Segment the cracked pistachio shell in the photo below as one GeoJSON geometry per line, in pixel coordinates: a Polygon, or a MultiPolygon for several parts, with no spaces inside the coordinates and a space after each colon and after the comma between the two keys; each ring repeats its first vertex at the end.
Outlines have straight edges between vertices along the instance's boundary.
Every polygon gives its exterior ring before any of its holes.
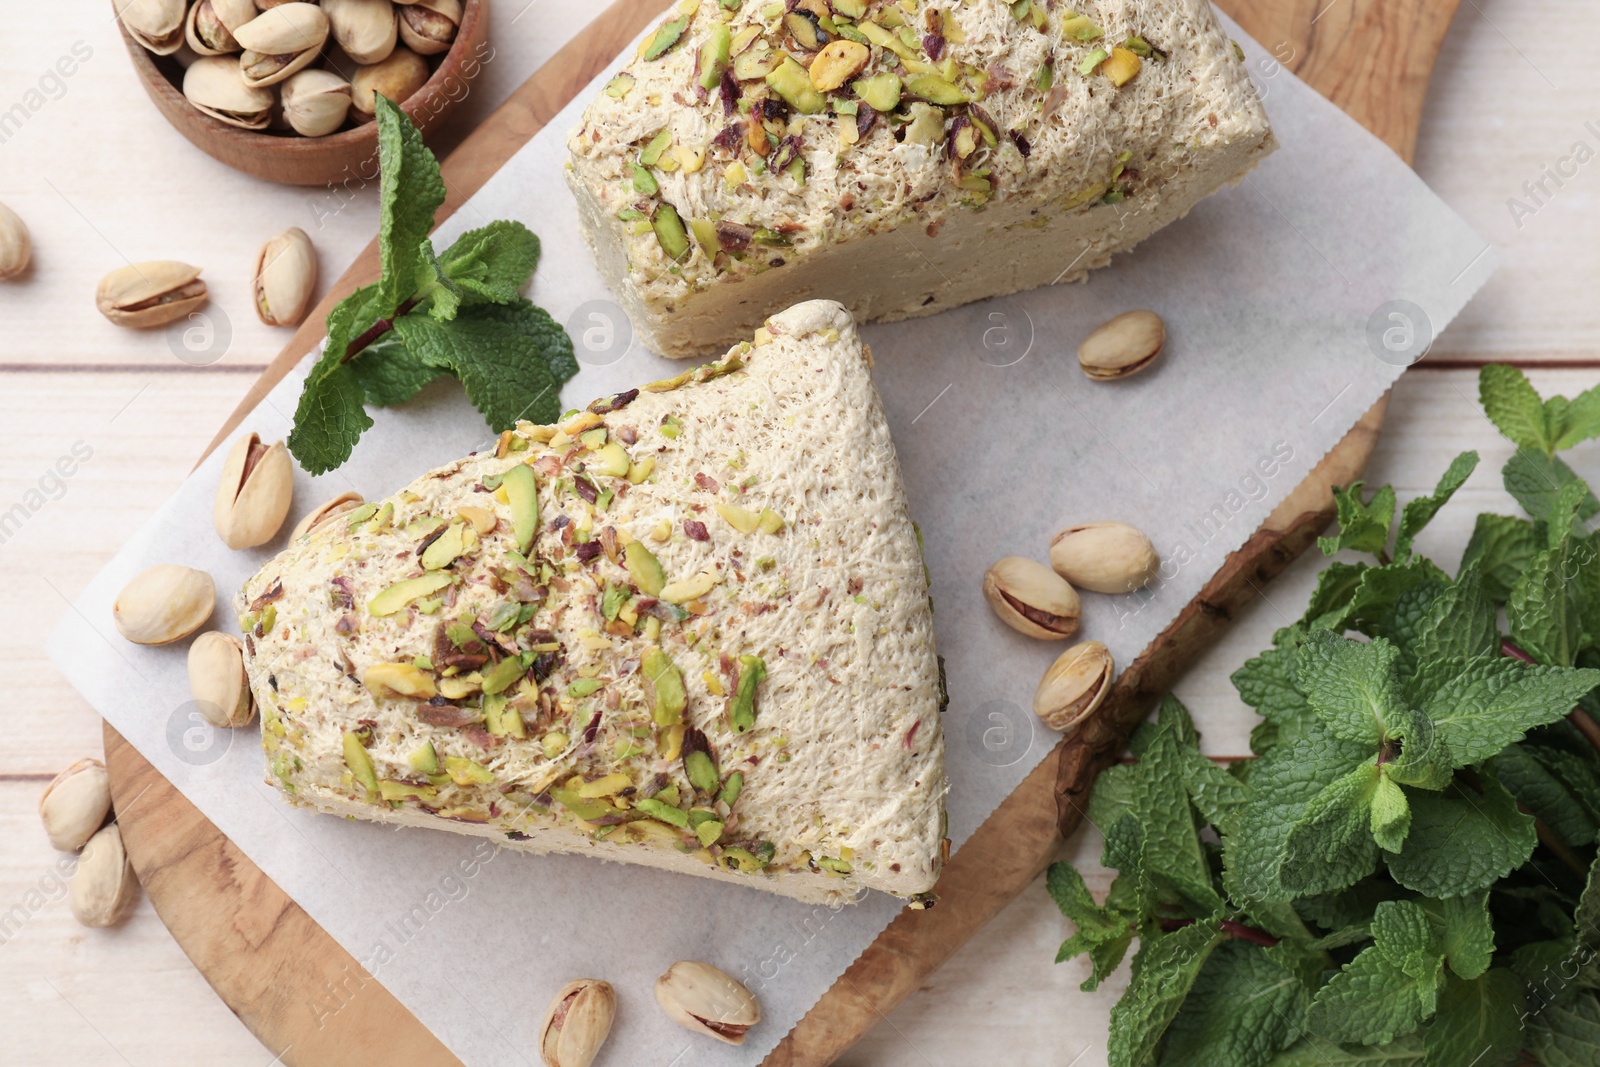
{"type": "Polygon", "coordinates": [[[258,316],[264,324],[271,326],[289,326],[298,325],[311,305],[318,274],[316,254],[309,237],[299,227],[292,227],[267,242],[259,253],[256,265],[253,292],[258,316]]]}
{"type": "Polygon", "coordinates": [[[354,510],[364,503],[362,496],[354,492],[346,492],[324,503],[309,513],[296,524],[289,540],[294,541],[312,532],[338,516],[354,510]]]}
{"type": "Polygon", "coordinates": [[[316,59],[329,34],[329,20],[320,7],[312,3],[293,2],[274,6],[234,31],[234,36],[244,50],[239,60],[242,77],[247,85],[259,88],[277,84],[307,66],[316,59]]]}
{"type": "Polygon", "coordinates": [[[358,67],[352,78],[352,104],[361,118],[369,119],[375,116],[374,94],[384,95],[398,104],[404,104],[427,80],[429,73],[425,60],[407,47],[397,46],[388,58],[377,64],[358,67]]]}
{"type": "Polygon", "coordinates": [[[1160,316],[1149,310],[1134,310],[1116,316],[1092,332],[1079,346],[1078,355],[1081,368],[1088,377],[1098,380],[1114,380],[1132,375],[1148,367],[1161,352],[1165,337],[1164,323],[1160,316]]]}
{"type": "Polygon", "coordinates": [[[231,57],[215,56],[199,58],[186,69],[182,86],[185,98],[200,111],[230,125],[251,130],[265,129],[270,121],[275,94],[267,90],[248,86],[243,79],[238,61],[231,57]]]}
{"type": "Polygon", "coordinates": [[[177,261],[153,261],[129,265],[110,272],[100,281],[96,296],[98,310],[114,324],[136,328],[152,328],[166,325],[186,317],[207,301],[206,283],[199,280],[200,269],[177,261]]]}
{"type": "Polygon", "coordinates": [[[343,77],[329,70],[307,69],[294,74],[283,83],[280,92],[283,114],[290,127],[303,136],[318,137],[333,133],[343,125],[351,104],[351,86],[343,77]]]}
{"type": "Polygon", "coordinates": [[[25,271],[31,259],[31,239],[28,229],[19,216],[4,205],[0,203],[0,280],[14,278],[25,271]]]}
{"type": "Polygon", "coordinates": [[[1100,593],[1117,594],[1129,593],[1147,585],[1156,575],[1161,561],[1152,543],[1143,532],[1128,524],[1117,522],[1097,522],[1071,526],[1057,534],[1052,541],[1049,552],[1051,564],[1055,571],[1076,587],[1100,593]]]}
{"type": "Polygon", "coordinates": [[[122,589],[113,605],[113,618],[118,631],[128,640],[138,644],[161,645],[177,641],[197,631],[209,618],[215,606],[215,590],[213,580],[206,572],[175,564],[159,564],[139,574],[122,589]]]}
{"type": "Polygon", "coordinates": [[[447,51],[453,43],[462,18],[462,8],[459,0],[415,0],[398,8],[398,29],[401,40],[416,53],[424,55],[437,54],[447,51]]]}
{"type": "Polygon", "coordinates": [[[607,1037],[614,1019],[616,999],[613,987],[605,981],[594,979],[580,979],[563,985],[549,1007],[540,1028],[540,1055],[546,1067],[590,1067],[607,1037]]]}
{"type": "Polygon", "coordinates": [[[213,6],[213,0],[200,0],[189,9],[185,24],[185,39],[189,47],[201,56],[221,56],[240,51],[240,46],[213,6]]]}
{"type": "Polygon", "coordinates": [[[397,15],[391,0],[322,0],[322,8],[328,19],[332,35],[342,49],[358,64],[373,64],[385,59],[394,49],[397,39],[397,15]]]}
{"type": "Polygon", "coordinates": [[[104,927],[112,925],[122,917],[137,895],[137,881],[127,857],[118,826],[114,823],[102,828],[91,837],[80,856],[69,889],[70,907],[76,919],[86,927],[104,927]]]}
{"type": "Polygon", "coordinates": [[[1063,652],[1046,672],[1037,687],[1033,702],[1033,709],[1040,719],[1053,729],[1070,733],[1086,718],[1099,707],[1110,690],[1115,673],[1115,666],[1108,648],[1101,642],[1090,641],[1077,644],[1063,652]]]}
{"type": "Polygon", "coordinates": [[[1031,559],[1011,555],[996,561],[983,576],[983,591],[995,613],[1004,622],[1020,633],[1043,640],[1065,639],[1077,632],[1082,603],[1071,585],[1048,567],[1031,559]]]}
{"type": "Polygon", "coordinates": [[[242,727],[254,718],[255,709],[244,666],[242,644],[237,638],[219,631],[209,631],[197,637],[190,647],[187,664],[191,695],[203,717],[214,726],[221,728],[242,727]]]}
{"type": "Polygon", "coordinates": [[[223,541],[231,548],[240,549],[254,547],[270,541],[282,526],[292,501],[293,485],[293,463],[282,440],[266,446],[254,432],[238,439],[231,448],[220,477],[214,504],[214,524],[223,541]]]}
{"type": "Polygon", "coordinates": [[[172,55],[184,44],[185,0],[118,0],[116,8],[119,19],[136,42],[149,51],[158,55],[172,55]]]}
{"type": "Polygon", "coordinates": [[[111,806],[108,775],[100,760],[85,757],[61,772],[48,784],[39,801],[40,816],[52,847],[62,851],[76,851],[82,848],[103,824],[111,806]]]}
{"type": "Polygon", "coordinates": [[[735,1045],[742,1044],[749,1029],[761,1020],[760,1004],[746,986],[719,969],[700,961],[681,961],[674,964],[656,982],[655,995],[659,1005],[672,1020],[687,1029],[735,1045]]]}

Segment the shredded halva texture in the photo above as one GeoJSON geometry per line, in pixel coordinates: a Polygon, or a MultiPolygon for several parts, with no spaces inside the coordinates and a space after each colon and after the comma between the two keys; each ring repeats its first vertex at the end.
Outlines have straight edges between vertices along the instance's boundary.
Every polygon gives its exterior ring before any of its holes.
{"type": "Polygon", "coordinates": [[[521,424],[494,448],[433,470],[390,498],[314,527],[250,578],[238,597],[250,682],[261,712],[270,782],[294,802],[345,816],[476,833],[534,851],[576,852],[734,881],[815,902],[842,901],[862,886],[914,898],[934,885],[944,853],[942,702],[926,576],[885,420],[854,323],[840,305],[816,300],[785,310],[719,362],[597,403],[551,427],[521,424]]]}
{"type": "Polygon", "coordinates": [[[651,347],[672,357],[719,351],[751,330],[771,308],[817,296],[841,300],[860,321],[903,318],[1056,281],[1075,280],[1181,215],[1203,196],[1240,177],[1274,146],[1264,110],[1248,79],[1239,48],[1225,37],[1206,0],[1022,0],[1010,4],[991,0],[682,0],[641,43],[639,55],[605,86],[569,136],[571,186],[603,275],[651,347]]]}

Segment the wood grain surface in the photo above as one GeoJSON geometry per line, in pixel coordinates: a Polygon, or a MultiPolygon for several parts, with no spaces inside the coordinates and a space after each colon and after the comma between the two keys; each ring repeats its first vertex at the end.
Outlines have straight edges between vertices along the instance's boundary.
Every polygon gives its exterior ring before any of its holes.
{"type": "MultiPolygon", "coordinates": [[[[1149,704],[1259,590],[1306,548],[1330,516],[1330,487],[1350,480],[1366,462],[1384,414],[1381,402],[1287,499],[1146,652],[1125,670],[1117,691],[1094,720],[1035,770],[957,854],[940,883],[941,904],[930,912],[903,912],[767,1059],[772,1066],[832,1063],[1034,879],[1056,850],[1058,830],[1069,833],[1079,818],[1078,800],[1149,704]]],[[[341,1064],[358,1048],[363,1057],[397,1056],[407,1063],[456,1063],[431,1034],[107,726],[105,741],[119,808],[138,796],[138,807],[121,819],[129,850],[157,912],[227,1004],[287,1064],[341,1064]],[[319,1016],[305,1008],[330,990],[340,991],[341,1011],[319,1016]]],[[[1343,0],[1294,3],[1236,0],[1223,6],[1282,62],[1409,158],[1434,58],[1454,10],[1455,0],[1343,0]]],[[[662,8],[662,0],[622,0],[543,67],[445,161],[446,215],[468,197],[662,8]]],[[[242,417],[321,338],[320,322],[333,302],[376,275],[376,249],[369,247],[326,296],[211,443],[225,439],[242,417]]]]}

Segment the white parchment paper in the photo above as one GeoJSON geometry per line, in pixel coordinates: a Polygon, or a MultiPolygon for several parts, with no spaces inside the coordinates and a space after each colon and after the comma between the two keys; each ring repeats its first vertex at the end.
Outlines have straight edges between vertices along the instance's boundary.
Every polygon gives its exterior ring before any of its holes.
{"type": "MultiPolygon", "coordinates": [[[[1053,287],[866,331],[933,579],[938,644],[948,666],[949,831],[958,847],[1055,743],[1028,710],[1035,682],[1060,648],[1023,639],[994,620],[978,589],[983,568],[1003,553],[1043,557],[1050,536],[1068,522],[1121,519],[1149,531],[1166,561],[1157,585],[1137,597],[1086,597],[1084,633],[1109,643],[1119,664],[1131,661],[1457,312],[1493,268],[1490,250],[1390,150],[1288,73],[1234,25],[1283,147],[1247,178],[1080,285],[1053,287]],[[1157,309],[1168,323],[1167,351],[1153,370],[1115,385],[1089,383],[1076,368],[1075,345],[1099,321],[1136,306],[1157,309]]],[[[109,606],[129,577],[160,561],[206,568],[220,589],[215,627],[232,631],[231,594],[276,548],[230,553],[212,531],[210,508],[223,452],[205,463],[88,587],[51,641],[59,667],[118,730],[358,960],[362,968],[298,1008],[323,1026],[370,981],[380,981],[468,1065],[538,1064],[536,1028],[556,988],[575,976],[605,977],[619,988],[620,1010],[604,1064],[757,1064],[898,911],[898,901],[876,897],[835,912],[732,886],[576,858],[527,856],[455,834],[364,825],[291,809],[266,785],[256,729],[211,731],[188,704],[184,648],[133,647],[114,632],[109,606]],[[740,1049],[678,1031],[652,1005],[652,980],[679,958],[704,958],[740,977],[760,995],[765,1019],[740,1049]]],[[[575,334],[584,368],[563,392],[567,407],[682,369],[641,350],[594,273],[561,172],[564,135],[596,88],[591,86],[441,228],[440,243],[496,217],[522,219],[543,238],[544,254],[531,294],[575,334]]],[[[380,411],[347,467],[321,478],[298,477],[293,522],[318,502],[352,487],[372,500],[490,439],[481,419],[448,381],[399,410],[380,411]]],[[[286,435],[306,363],[268,396],[244,424],[270,440],[286,435]]]]}

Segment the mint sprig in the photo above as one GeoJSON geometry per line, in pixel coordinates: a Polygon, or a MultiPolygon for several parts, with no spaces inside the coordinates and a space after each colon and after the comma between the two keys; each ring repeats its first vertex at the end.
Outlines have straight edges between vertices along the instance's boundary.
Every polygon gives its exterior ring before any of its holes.
{"type": "Polygon", "coordinates": [[[1415,551],[1418,536],[1475,471],[1477,453],[1458,455],[1431,494],[1401,504],[1391,487],[1337,493],[1339,530],[1322,541],[1325,552],[1367,554],[1329,562],[1303,615],[1232,676],[1241,697],[1263,717],[1250,738],[1256,758],[1221,767],[1202,756],[1189,714],[1172,697],[1130,739],[1131,762],[1111,767],[1095,785],[1088,816],[1106,837],[1102,863],[1118,871],[1108,899],[1100,904],[1066,863],[1051,867],[1049,889],[1076,929],[1057,958],[1091,957],[1090,989],[1134,953],[1129,988],[1112,1012],[1108,1059],[1119,1067],[1224,1063],[1238,1067],[1300,1067],[1383,1063],[1395,1067],[1573,1067],[1600,1063],[1600,725],[1600,539],[1588,526],[1600,503],[1556,452],[1600,434],[1600,388],[1577,397],[1541,399],[1519,371],[1490,366],[1479,383],[1489,416],[1518,447],[1502,477],[1529,517],[1481,515],[1455,575],[1415,551]]]}
{"type": "Polygon", "coordinates": [[[304,385],[287,445],[301,466],[314,475],[335,469],[349,458],[360,435],[373,424],[365,407],[403,404],[439,376],[456,376],[493,431],[504,431],[520,420],[551,422],[560,414],[559,389],[577,370],[570,338],[559,324],[521,295],[539,259],[539,239],[519,222],[501,220],[464,234],[442,253],[436,253],[428,234],[446,193],[437,161],[403,111],[381,95],[376,98],[380,167],[379,281],[355,291],[328,314],[326,344],[304,385]]]}

